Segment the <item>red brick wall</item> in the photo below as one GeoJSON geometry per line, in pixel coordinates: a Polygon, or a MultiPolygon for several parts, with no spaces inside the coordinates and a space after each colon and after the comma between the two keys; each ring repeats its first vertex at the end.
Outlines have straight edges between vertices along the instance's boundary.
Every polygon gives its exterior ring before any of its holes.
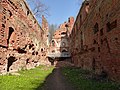
{"type": "Polygon", "coordinates": [[[1,0],[0,3],[0,73],[4,73],[8,71],[7,68],[8,68],[9,60],[12,56],[12,58],[15,57],[15,59],[11,66],[9,66],[9,71],[15,71],[19,70],[23,68],[32,68],[36,66],[40,63],[40,59],[44,59],[45,55],[42,56],[43,53],[40,50],[42,46],[45,46],[44,39],[43,41],[44,32],[41,27],[40,27],[38,23],[29,9],[25,1],[23,0],[1,0]]]}
{"type": "Polygon", "coordinates": [[[98,74],[100,74],[103,69],[106,72],[110,78],[116,80],[120,80],[120,4],[119,6],[120,2],[119,0],[90,0],[89,3],[89,11],[87,15],[85,17],[84,14],[86,4],[84,3],[78,15],[74,25],[73,30],[70,36],[71,47],[70,50],[72,53],[73,54],[72,59],[75,62],[79,62],[74,64],[85,69],[89,69],[91,70],[95,67],[95,72],[98,74]],[[97,22],[98,24],[98,30],[95,34],[94,31],[94,27],[97,22]],[[107,30],[107,23],[110,22],[111,26],[110,27],[111,29],[108,33],[107,30]],[[83,20],[81,24],[80,19],[80,15],[84,16],[83,17],[83,20]],[[95,65],[94,67],[93,65],[93,61],[95,61],[95,65]],[[117,23],[111,24],[116,20],[117,23]],[[76,47],[74,48],[73,49],[73,44],[76,47]],[[81,34],[82,31],[82,36],[81,34]],[[77,47],[77,51],[76,49],[77,47]],[[101,35],[102,34],[104,35],[101,35]]]}

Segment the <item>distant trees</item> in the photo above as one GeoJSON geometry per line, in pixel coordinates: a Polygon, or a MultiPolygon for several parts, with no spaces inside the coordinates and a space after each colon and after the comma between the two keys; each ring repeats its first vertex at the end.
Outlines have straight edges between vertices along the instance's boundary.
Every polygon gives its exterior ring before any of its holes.
{"type": "MultiPolygon", "coordinates": [[[[27,0],[27,2],[31,9],[33,13],[36,17],[39,22],[40,23],[41,23],[41,19],[39,19],[43,16],[41,15],[49,16],[49,14],[48,9],[49,9],[46,5],[41,2],[41,0],[27,0]]],[[[53,35],[56,29],[57,29],[57,25],[56,24],[52,24],[50,25],[49,26],[49,41],[51,41],[53,35]]]]}
{"type": "Polygon", "coordinates": [[[49,42],[52,40],[54,33],[58,27],[57,26],[56,24],[53,24],[49,25],[49,42]]]}

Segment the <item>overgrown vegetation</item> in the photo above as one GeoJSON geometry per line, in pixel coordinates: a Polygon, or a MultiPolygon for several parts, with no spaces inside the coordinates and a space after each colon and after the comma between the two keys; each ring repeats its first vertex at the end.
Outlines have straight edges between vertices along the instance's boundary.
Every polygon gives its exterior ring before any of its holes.
{"type": "Polygon", "coordinates": [[[53,67],[40,66],[40,67],[35,68],[35,69],[20,71],[19,74],[21,75],[15,75],[17,76],[13,75],[9,74],[10,75],[0,76],[0,90],[37,90],[38,87],[40,90],[41,90],[42,87],[45,79],[51,72],[52,74],[53,67]]]}
{"type": "Polygon", "coordinates": [[[91,72],[86,70],[83,70],[79,68],[72,68],[68,67],[70,68],[66,67],[68,68],[63,68],[62,71],[64,75],[65,75],[69,82],[73,84],[77,89],[78,90],[120,90],[120,84],[107,80],[98,80],[91,78],[91,72]]]}

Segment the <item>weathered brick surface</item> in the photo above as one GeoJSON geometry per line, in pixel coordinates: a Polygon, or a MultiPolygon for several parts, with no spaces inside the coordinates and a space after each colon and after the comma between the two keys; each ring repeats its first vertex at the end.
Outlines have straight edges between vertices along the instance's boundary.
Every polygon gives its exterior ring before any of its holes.
{"type": "Polygon", "coordinates": [[[72,17],[70,17],[67,22],[65,22],[62,24],[60,24],[59,28],[56,30],[51,41],[49,46],[49,50],[48,53],[56,53],[69,52],[69,45],[68,41],[69,43],[68,39],[69,35],[71,32],[74,22],[74,18],[72,17]]]}
{"type": "Polygon", "coordinates": [[[116,80],[120,80],[120,0],[90,0],[84,2],[79,12],[73,27],[73,29],[69,38],[70,38],[70,49],[72,56],[72,63],[73,61],[75,65],[85,69],[95,70],[96,73],[100,75],[101,71],[105,71],[111,79],[116,80]],[[107,30],[110,29],[109,31],[107,30]]]}
{"type": "Polygon", "coordinates": [[[41,28],[31,12],[28,7],[25,1],[23,0],[0,0],[0,73],[5,73],[9,71],[10,72],[16,71],[25,68],[29,69],[39,65],[40,64],[40,60],[44,60],[44,56],[42,56],[41,48],[46,45],[46,44],[43,39],[45,30],[41,28]]]}

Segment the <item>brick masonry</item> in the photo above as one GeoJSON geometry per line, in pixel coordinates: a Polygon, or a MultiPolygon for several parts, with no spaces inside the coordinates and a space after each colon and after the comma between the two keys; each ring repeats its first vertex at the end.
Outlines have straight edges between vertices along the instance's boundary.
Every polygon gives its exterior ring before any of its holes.
{"type": "Polygon", "coordinates": [[[50,43],[48,53],[56,53],[69,52],[69,46],[68,41],[69,43],[68,39],[69,35],[71,32],[74,22],[74,18],[73,17],[69,17],[67,22],[65,22],[62,24],[60,24],[59,28],[56,30],[50,43]]]}
{"type": "Polygon", "coordinates": [[[82,5],[80,10],[78,14],[69,38],[70,42],[70,49],[72,56],[72,61],[75,65],[84,69],[93,70],[94,70],[96,74],[101,74],[102,71],[106,72],[109,78],[113,80],[120,80],[120,0],[85,0],[82,5]]]}
{"type": "Polygon", "coordinates": [[[24,0],[0,0],[0,75],[2,72],[2,74],[4,73],[16,71],[23,69],[28,69],[33,68],[41,64],[42,61],[43,63],[46,57],[45,54],[46,50],[45,45],[46,47],[46,42],[44,42],[44,34],[46,29],[43,28],[39,25],[31,11],[29,10],[28,6],[24,0]],[[40,50],[43,49],[43,51],[40,50]]]}

